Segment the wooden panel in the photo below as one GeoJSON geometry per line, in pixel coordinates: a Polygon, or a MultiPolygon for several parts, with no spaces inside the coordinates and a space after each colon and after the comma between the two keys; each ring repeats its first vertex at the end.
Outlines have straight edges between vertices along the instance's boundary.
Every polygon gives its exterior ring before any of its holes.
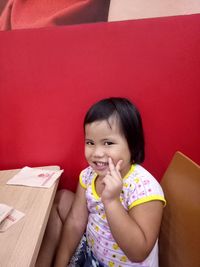
{"type": "Polygon", "coordinates": [[[167,205],[164,210],[164,214],[161,229],[160,240],[159,244],[160,248],[160,267],[188,267],[193,266],[200,267],[200,255],[199,251],[200,247],[200,167],[188,158],[179,152],[177,152],[171,162],[161,182],[165,195],[167,201],[167,205]]]}

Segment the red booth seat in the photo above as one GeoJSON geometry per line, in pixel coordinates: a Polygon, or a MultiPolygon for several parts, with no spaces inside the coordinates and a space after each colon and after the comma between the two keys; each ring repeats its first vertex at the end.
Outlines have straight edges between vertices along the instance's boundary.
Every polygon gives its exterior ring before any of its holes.
{"type": "Polygon", "coordinates": [[[175,151],[180,150],[196,162],[200,163],[199,129],[200,107],[199,103],[200,89],[200,15],[191,15],[165,18],[161,18],[109,23],[83,24],[79,25],[27,30],[16,30],[9,32],[0,32],[0,120],[1,124],[0,137],[0,169],[18,168],[26,166],[58,165],[65,170],[60,183],[60,188],[67,188],[75,190],[80,170],[87,165],[84,159],[83,120],[85,112],[93,102],[105,97],[114,96],[122,96],[130,98],[138,107],[142,114],[146,140],[146,158],[144,165],[159,181],[175,151]]]}

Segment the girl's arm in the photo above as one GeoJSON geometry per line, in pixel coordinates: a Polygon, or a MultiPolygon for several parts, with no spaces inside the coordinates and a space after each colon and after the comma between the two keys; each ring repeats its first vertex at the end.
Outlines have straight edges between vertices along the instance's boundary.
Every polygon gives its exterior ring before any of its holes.
{"type": "Polygon", "coordinates": [[[163,205],[162,201],[152,201],[133,207],[128,213],[124,208],[121,203],[119,199],[117,199],[110,202],[104,203],[107,218],[111,231],[116,242],[130,260],[136,262],[140,262],[144,260],[148,255],[152,249],[158,236],[159,232],[162,215],[163,205]]]}
{"type": "Polygon", "coordinates": [[[163,202],[155,200],[141,204],[132,208],[129,212],[125,210],[121,203],[119,198],[122,188],[123,184],[122,179],[120,173],[120,169],[121,161],[119,161],[115,167],[111,159],[109,159],[109,165],[110,171],[104,178],[104,182],[105,186],[101,196],[102,201],[105,209],[106,215],[111,231],[116,242],[130,260],[136,262],[140,262],[144,260],[148,255],[152,249],[158,236],[160,227],[163,209],[163,202]]]}
{"type": "Polygon", "coordinates": [[[55,267],[66,267],[75,250],[79,243],[84,233],[87,224],[88,216],[88,212],[86,202],[85,193],[85,189],[82,188],[80,184],[79,183],[77,190],[74,201],[72,205],[71,209],[63,227],[63,230],[62,230],[60,243],[58,247],[57,253],[55,261],[55,267]]]}

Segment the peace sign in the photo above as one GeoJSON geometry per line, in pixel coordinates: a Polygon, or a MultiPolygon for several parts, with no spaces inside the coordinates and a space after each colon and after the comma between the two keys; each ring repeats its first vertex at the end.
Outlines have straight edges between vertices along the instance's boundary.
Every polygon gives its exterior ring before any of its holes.
{"type": "Polygon", "coordinates": [[[111,201],[115,199],[119,199],[121,191],[122,191],[123,183],[122,178],[120,172],[121,166],[123,161],[121,160],[118,161],[116,165],[115,166],[111,158],[108,159],[109,165],[109,170],[107,174],[105,176],[102,182],[105,184],[103,185],[105,185],[101,195],[102,202],[104,203],[108,201],[111,201]]]}

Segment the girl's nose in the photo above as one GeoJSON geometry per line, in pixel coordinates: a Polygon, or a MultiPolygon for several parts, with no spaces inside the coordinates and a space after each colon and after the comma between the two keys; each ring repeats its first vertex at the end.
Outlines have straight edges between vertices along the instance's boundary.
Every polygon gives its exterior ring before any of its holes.
{"type": "Polygon", "coordinates": [[[104,155],[104,149],[102,147],[98,146],[96,146],[94,152],[93,156],[98,157],[103,157],[104,155]]]}

